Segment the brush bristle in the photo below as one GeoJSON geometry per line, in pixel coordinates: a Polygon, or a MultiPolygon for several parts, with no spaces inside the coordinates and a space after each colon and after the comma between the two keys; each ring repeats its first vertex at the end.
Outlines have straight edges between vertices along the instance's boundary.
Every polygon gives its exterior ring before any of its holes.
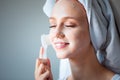
{"type": "Polygon", "coordinates": [[[41,36],[41,42],[43,47],[50,45],[49,35],[48,34],[44,34],[42,35],[41,36]]]}

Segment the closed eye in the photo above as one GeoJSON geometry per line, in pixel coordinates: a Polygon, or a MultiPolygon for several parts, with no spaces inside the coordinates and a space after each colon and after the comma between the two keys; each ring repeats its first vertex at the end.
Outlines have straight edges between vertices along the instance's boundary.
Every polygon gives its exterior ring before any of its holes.
{"type": "Polygon", "coordinates": [[[56,26],[57,25],[52,25],[48,28],[55,28],[56,26]]]}
{"type": "Polygon", "coordinates": [[[75,25],[65,25],[65,27],[75,27],[75,25]]]}

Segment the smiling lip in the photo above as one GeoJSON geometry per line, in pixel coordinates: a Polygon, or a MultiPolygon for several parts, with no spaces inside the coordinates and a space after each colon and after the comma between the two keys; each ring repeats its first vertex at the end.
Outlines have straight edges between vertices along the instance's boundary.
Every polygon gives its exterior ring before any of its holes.
{"type": "Polygon", "coordinates": [[[66,47],[69,43],[63,42],[55,42],[54,45],[55,43],[55,48],[60,49],[62,49],[66,47]]]}

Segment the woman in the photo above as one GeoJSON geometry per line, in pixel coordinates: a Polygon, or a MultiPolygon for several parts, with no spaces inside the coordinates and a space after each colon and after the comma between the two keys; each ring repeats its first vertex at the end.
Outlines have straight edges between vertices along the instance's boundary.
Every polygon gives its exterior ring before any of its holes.
{"type": "MultiPolygon", "coordinates": [[[[52,45],[56,52],[57,57],[61,59],[65,59],[68,58],[70,64],[71,70],[71,74],[70,74],[64,79],[71,80],[118,80],[120,79],[119,75],[118,75],[114,73],[119,73],[119,68],[120,62],[117,57],[111,57],[113,51],[115,51],[114,55],[118,53],[119,51],[120,44],[119,42],[119,38],[117,34],[117,31],[114,24],[113,16],[111,17],[112,14],[109,14],[113,11],[110,11],[112,9],[108,9],[109,5],[108,1],[103,0],[58,0],[55,4],[49,16],[50,28],[50,40],[52,45]],[[118,65],[115,63],[119,61],[118,65]],[[111,12],[110,13],[106,11],[107,10],[111,12]],[[113,79],[116,78],[116,75],[118,79],[113,79]],[[116,60],[113,59],[116,58],[116,60]],[[97,58],[96,56],[97,53],[97,58]]],[[[50,68],[50,61],[47,59],[38,59],[36,63],[35,76],[36,80],[53,80],[52,75],[50,68]]],[[[44,48],[41,48],[41,54],[43,53],[42,50],[44,48]]]]}

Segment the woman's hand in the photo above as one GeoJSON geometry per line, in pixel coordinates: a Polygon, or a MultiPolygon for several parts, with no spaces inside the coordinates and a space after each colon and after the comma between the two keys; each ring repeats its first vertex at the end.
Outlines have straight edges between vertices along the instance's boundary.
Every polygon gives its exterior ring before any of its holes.
{"type": "MultiPolygon", "coordinates": [[[[51,70],[50,61],[49,59],[40,59],[40,58],[36,60],[35,73],[35,80],[53,80],[52,74],[51,70]]],[[[40,55],[42,52],[43,51],[40,51],[40,55]]],[[[41,50],[42,50],[42,49],[41,48],[41,50]]]]}

